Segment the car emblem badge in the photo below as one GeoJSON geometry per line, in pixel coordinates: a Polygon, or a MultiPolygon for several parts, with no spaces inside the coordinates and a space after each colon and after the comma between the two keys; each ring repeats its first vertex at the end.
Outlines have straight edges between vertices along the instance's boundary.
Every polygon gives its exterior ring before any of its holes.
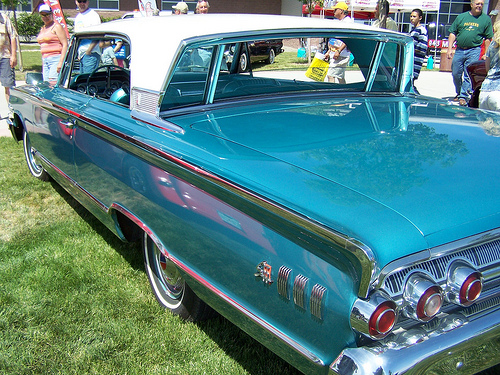
{"type": "Polygon", "coordinates": [[[254,275],[256,277],[260,277],[264,283],[268,284],[272,284],[274,282],[271,278],[272,268],[266,261],[261,261],[256,268],[256,271],[254,275]]]}

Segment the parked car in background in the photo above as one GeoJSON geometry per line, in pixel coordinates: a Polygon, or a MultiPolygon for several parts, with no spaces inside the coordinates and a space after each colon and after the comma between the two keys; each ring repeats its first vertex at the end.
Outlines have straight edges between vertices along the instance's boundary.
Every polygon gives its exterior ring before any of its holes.
{"type": "Polygon", "coordinates": [[[250,56],[250,60],[253,64],[253,62],[263,61],[268,64],[274,64],[276,55],[277,55],[283,52],[283,42],[280,38],[279,40],[271,40],[253,41],[247,43],[248,51],[240,56],[240,70],[244,72],[248,70],[248,56],[250,56]]]}
{"type": "Polygon", "coordinates": [[[456,370],[468,375],[499,363],[498,340],[500,333],[500,137],[492,136],[491,129],[500,127],[500,115],[451,105],[445,101],[416,95],[412,91],[413,45],[411,36],[366,26],[299,17],[210,14],[181,17],[147,17],[104,23],[74,35],[56,86],[41,83],[12,88],[10,128],[14,138],[22,144],[30,173],[42,180],[54,179],[124,241],[141,240],[145,267],[154,295],[162,306],[189,321],[209,318],[217,311],[306,374],[441,374],[456,370]],[[345,85],[325,81],[323,68],[316,66],[299,70],[241,69],[239,57],[256,41],[278,41],[289,46],[302,39],[323,40],[331,38],[342,39],[357,62],[346,71],[345,85]],[[129,66],[102,65],[89,72],[80,71],[79,54],[90,41],[122,42],[129,66]],[[167,36],[158,48],[158,35],[167,36]]]}
{"type": "Polygon", "coordinates": [[[239,62],[239,72],[247,72],[251,67],[251,63],[260,62],[264,62],[268,64],[274,64],[276,56],[277,55],[283,52],[283,40],[263,40],[261,41],[253,41],[244,43],[241,48],[238,49],[238,54],[235,58],[236,44],[232,45],[228,50],[225,57],[227,63],[230,63],[234,60],[239,62]]]}

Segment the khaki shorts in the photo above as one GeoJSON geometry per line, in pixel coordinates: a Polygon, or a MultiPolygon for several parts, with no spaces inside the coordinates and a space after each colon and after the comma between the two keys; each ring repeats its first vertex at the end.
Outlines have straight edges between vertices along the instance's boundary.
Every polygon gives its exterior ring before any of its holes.
{"type": "Polygon", "coordinates": [[[335,60],[331,61],[330,64],[327,74],[327,76],[332,77],[343,79],[344,79],[345,74],[345,70],[348,65],[350,57],[350,56],[345,57],[341,56],[335,60]]]}

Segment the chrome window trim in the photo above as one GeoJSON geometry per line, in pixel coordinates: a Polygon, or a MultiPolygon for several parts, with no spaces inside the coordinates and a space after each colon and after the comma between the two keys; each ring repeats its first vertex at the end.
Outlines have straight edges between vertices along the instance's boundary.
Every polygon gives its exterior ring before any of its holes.
{"type": "Polygon", "coordinates": [[[370,73],[368,77],[366,78],[365,91],[367,92],[371,92],[371,90],[375,81],[376,76],[378,72],[378,69],[375,69],[374,66],[378,67],[382,58],[385,47],[385,42],[386,44],[387,40],[384,40],[377,43],[376,50],[374,53],[374,59],[373,57],[372,63],[370,67],[370,73]]]}
{"type": "Polygon", "coordinates": [[[161,129],[181,134],[184,134],[184,129],[155,115],[149,114],[151,113],[141,112],[136,110],[132,110],[130,114],[131,118],[161,129]]]}

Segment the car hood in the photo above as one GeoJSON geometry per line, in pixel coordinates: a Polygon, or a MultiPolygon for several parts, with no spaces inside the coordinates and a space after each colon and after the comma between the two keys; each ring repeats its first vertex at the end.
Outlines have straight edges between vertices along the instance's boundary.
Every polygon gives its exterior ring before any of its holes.
{"type": "Polygon", "coordinates": [[[247,160],[251,150],[253,160],[261,158],[262,162],[253,164],[238,164],[238,173],[248,179],[273,184],[277,196],[290,196],[287,206],[299,200],[302,207],[309,207],[303,214],[319,218],[323,222],[336,218],[337,223],[326,223],[361,240],[384,236],[384,248],[391,239],[396,241],[401,252],[390,257],[405,255],[404,247],[424,246],[416,237],[422,237],[428,248],[499,226],[500,193],[498,194],[500,170],[500,116],[461,107],[448,105],[443,101],[386,97],[368,99],[317,100],[291,104],[271,103],[234,108],[228,113],[227,109],[215,111],[191,123],[191,129],[216,137],[232,153],[218,160],[236,159],[247,160]],[[404,233],[391,234],[405,226],[404,233]]]}

